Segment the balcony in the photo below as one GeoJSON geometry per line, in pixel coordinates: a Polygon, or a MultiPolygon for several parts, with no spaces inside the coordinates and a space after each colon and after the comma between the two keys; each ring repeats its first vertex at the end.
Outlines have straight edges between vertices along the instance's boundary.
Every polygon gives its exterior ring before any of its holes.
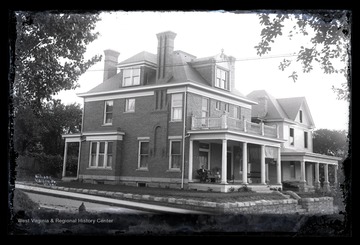
{"type": "Polygon", "coordinates": [[[278,129],[277,125],[273,126],[266,125],[263,123],[257,124],[259,123],[253,123],[246,120],[241,120],[230,117],[226,115],[222,115],[221,117],[211,117],[201,118],[193,116],[192,117],[191,130],[207,130],[226,129],[243,132],[273,138],[279,138],[278,129]]]}

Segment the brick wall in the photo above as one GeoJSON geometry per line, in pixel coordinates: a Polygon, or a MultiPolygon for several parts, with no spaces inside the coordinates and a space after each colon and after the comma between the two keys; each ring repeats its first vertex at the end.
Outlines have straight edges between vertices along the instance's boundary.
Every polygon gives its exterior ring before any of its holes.
{"type": "Polygon", "coordinates": [[[315,213],[328,214],[332,214],[334,211],[333,202],[333,198],[331,197],[321,197],[317,198],[303,198],[299,199],[299,204],[309,213],[315,213]]]}

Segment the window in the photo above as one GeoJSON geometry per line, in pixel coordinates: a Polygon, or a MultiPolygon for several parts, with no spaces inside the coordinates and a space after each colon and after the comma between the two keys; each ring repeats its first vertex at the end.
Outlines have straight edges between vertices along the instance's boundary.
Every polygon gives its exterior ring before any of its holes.
{"type": "Polygon", "coordinates": [[[183,99],[183,95],[181,94],[172,94],[171,105],[171,120],[174,121],[181,121],[182,119],[182,113],[183,99]]]}
{"type": "Polygon", "coordinates": [[[110,142],[102,141],[100,142],[91,142],[90,147],[90,153],[89,166],[92,168],[111,168],[112,164],[113,144],[113,142],[110,142]]]}
{"type": "Polygon", "coordinates": [[[294,146],[294,129],[292,128],[290,128],[290,145],[294,146]]]}
{"type": "Polygon", "coordinates": [[[226,103],[225,106],[225,110],[226,112],[230,112],[230,107],[228,103],[226,103]]]}
{"type": "Polygon", "coordinates": [[[299,112],[299,118],[301,124],[303,122],[302,111],[301,109],[299,112]]]}
{"type": "Polygon", "coordinates": [[[308,132],[304,132],[304,148],[308,148],[308,132]]]}
{"type": "Polygon", "coordinates": [[[159,90],[155,91],[155,110],[161,110],[166,108],[167,96],[165,88],[164,90],[159,90]]]}
{"type": "Polygon", "coordinates": [[[221,102],[220,101],[216,101],[216,110],[221,110],[221,102]]]}
{"type": "Polygon", "coordinates": [[[295,179],[296,175],[295,174],[296,171],[294,162],[290,162],[290,177],[293,179],[295,179]]]}
{"type": "Polygon", "coordinates": [[[113,142],[108,142],[107,153],[106,167],[110,167],[112,166],[112,162],[113,156],[112,154],[113,142]]]}
{"type": "Polygon", "coordinates": [[[147,141],[139,141],[139,147],[138,164],[138,168],[141,169],[146,169],[148,168],[149,150],[149,142],[147,141]]]}
{"type": "Polygon", "coordinates": [[[234,108],[233,106],[234,112],[234,118],[239,119],[241,119],[241,115],[240,108],[239,106],[235,106],[234,108]]]}
{"type": "Polygon", "coordinates": [[[125,108],[125,112],[135,112],[135,99],[126,99],[125,108]]]}
{"type": "Polygon", "coordinates": [[[113,101],[105,101],[104,118],[104,124],[112,124],[113,108],[113,101]]]}
{"type": "Polygon", "coordinates": [[[181,161],[181,141],[179,140],[171,140],[170,143],[170,169],[180,169],[181,161]]]}
{"type": "Polygon", "coordinates": [[[130,86],[139,85],[140,83],[140,68],[132,68],[128,69],[124,69],[123,72],[123,86],[130,86]]]}
{"type": "Polygon", "coordinates": [[[224,70],[217,68],[216,74],[215,87],[221,88],[227,90],[229,90],[229,85],[228,72],[224,70]]]}
{"type": "Polygon", "coordinates": [[[202,125],[205,126],[206,126],[206,125],[208,121],[208,119],[205,119],[209,117],[209,99],[207,98],[202,98],[202,115],[201,113],[202,121],[202,125]]]}

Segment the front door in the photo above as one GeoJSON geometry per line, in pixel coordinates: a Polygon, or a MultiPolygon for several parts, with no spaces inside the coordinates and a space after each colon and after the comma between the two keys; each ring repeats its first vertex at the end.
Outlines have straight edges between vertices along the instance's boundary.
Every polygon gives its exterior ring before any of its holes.
{"type": "Polygon", "coordinates": [[[204,151],[199,151],[199,169],[203,167],[201,166],[204,166],[204,169],[208,169],[209,165],[208,167],[208,152],[204,151]]]}

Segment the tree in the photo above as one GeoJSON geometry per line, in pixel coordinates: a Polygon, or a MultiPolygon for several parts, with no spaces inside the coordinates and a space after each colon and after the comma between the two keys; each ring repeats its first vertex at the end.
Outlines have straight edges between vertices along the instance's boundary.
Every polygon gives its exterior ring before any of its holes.
{"type": "MultiPolygon", "coordinates": [[[[279,64],[279,69],[283,71],[291,65],[296,62],[301,65],[303,73],[307,73],[313,70],[315,64],[318,64],[325,74],[342,73],[348,80],[350,73],[350,67],[351,65],[349,60],[350,48],[349,44],[351,32],[350,24],[351,18],[351,12],[343,10],[339,11],[319,10],[317,11],[303,11],[287,12],[274,14],[267,12],[259,14],[259,20],[263,28],[261,32],[261,40],[255,48],[259,56],[269,53],[271,50],[271,46],[279,36],[285,35],[286,31],[290,40],[296,35],[308,36],[309,40],[308,44],[302,44],[299,48],[295,62],[290,59],[285,59],[279,64]],[[294,25],[291,29],[285,27],[288,24],[294,25]]],[[[350,94],[347,83],[343,83],[340,88],[333,87],[333,91],[337,93],[338,99],[349,100],[350,94]]],[[[298,78],[298,72],[292,71],[289,77],[296,81],[298,78]]]]}
{"type": "Polygon", "coordinates": [[[43,107],[41,114],[35,116],[33,111],[28,104],[28,106],[20,109],[16,119],[15,128],[16,133],[14,138],[16,151],[21,155],[25,155],[29,153],[43,153],[49,155],[62,155],[64,143],[61,134],[78,133],[81,131],[81,124],[82,110],[79,104],[75,103],[68,105],[62,104],[60,100],[52,100],[51,102],[43,103],[42,107],[43,107]]]}
{"type": "Polygon", "coordinates": [[[25,104],[30,104],[36,113],[42,109],[42,104],[43,100],[50,101],[53,95],[56,95],[59,91],[73,89],[78,86],[77,81],[80,75],[84,73],[91,65],[101,60],[101,56],[97,55],[87,60],[84,57],[87,45],[92,42],[98,37],[99,33],[94,33],[95,25],[100,18],[98,14],[77,14],[46,12],[15,12],[16,28],[15,57],[15,77],[13,85],[15,114],[19,108],[25,104]]]}
{"type": "Polygon", "coordinates": [[[313,150],[316,154],[317,153],[335,156],[345,158],[347,154],[348,150],[348,146],[347,135],[345,130],[335,130],[323,129],[319,129],[313,132],[313,150]]]}

